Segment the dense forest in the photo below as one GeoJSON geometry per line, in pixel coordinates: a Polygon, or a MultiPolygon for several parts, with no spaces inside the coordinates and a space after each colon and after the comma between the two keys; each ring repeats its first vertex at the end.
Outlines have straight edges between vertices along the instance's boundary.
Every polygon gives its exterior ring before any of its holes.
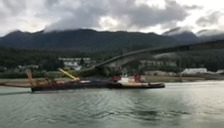
{"type": "MultiPolygon", "coordinates": [[[[80,57],[89,57],[96,61],[98,63],[106,60],[114,56],[121,54],[121,52],[108,51],[94,52],[83,52],[71,50],[38,50],[24,49],[4,48],[0,48],[0,56],[1,60],[0,67],[5,67],[8,69],[12,69],[16,68],[20,65],[38,65],[40,70],[54,71],[58,69],[59,67],[63,67],[63,63],[57,58],[64,57],[73,57],[71,58],[80,57]]],[[[183,68],[202,68],[202,67],[206,68],[211,71],[215,71],[219,69],[224,69],[224,57],[223,50],[209,50],[211,51],[190,52],[176,53],[175,56],[171,57],[161,57],[156,59],[152,57],[151,56],[151,60],[155,60],[164,61],[164,63],[171,61],[176,63],[177,66],[183,68]]],[[[145,71],[146,70],[160,69],[163,70],[177,70],[177,67],[172,68],[172,67],[165,66],[160,67],[159,66],[155,67],[146,67],[145,71]]],[[[134,66],[137,63],[133,63],[134,66]]]]}

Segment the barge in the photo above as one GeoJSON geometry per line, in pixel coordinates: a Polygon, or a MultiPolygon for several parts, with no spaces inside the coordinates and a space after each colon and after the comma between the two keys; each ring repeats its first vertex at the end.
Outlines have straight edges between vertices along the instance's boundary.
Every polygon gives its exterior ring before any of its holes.
{"type": "Polygon", "coordinates": [[[27,71],[28,78],[31,85],[31,90],[32,92],[41,91],[46,91],[65,90],[79,89],[90,88],[100,88],[119,89],[141,89],[160,88],[164,88],[165,86],[164,84],[160,83],[153,83],[155,84],[149,83],[145,83],[137,81],[128,81],[126,79],[123,78],[119,80],[105,81],[84,81],[77,77],[75,77],[69,73],[61,69],[58,69],[66,75],[73,79],[73,81],[63,82],[58,82],[53,79],[35,80],[32,78],[32,74],[30,70],[27,71]]]}

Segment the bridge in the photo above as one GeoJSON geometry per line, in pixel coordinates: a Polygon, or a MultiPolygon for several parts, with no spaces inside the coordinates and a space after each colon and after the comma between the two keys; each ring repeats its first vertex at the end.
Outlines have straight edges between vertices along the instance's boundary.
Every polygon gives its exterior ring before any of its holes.
{"type": "Polygon", "coordinates": [[[135,60],[139,60],[153,55],[167,53],[178,52],[195,51],[199,50],[216,49],[223,49],[224,47],[224,40],[217,40],[215,41],[210,41],[202,43],[193,44],[183,45],[171,47],[154,49],[146,49],[135,51],[117,56],[103,62],[95,66],[95,68],[102,67],[113,67],[118,69],[122,67],[123,65],[135,60]]]}

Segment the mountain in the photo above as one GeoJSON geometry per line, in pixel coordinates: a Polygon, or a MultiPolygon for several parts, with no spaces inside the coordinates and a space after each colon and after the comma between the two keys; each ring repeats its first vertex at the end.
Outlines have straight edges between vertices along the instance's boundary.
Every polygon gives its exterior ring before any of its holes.
{"type": "Polygon", "coordinates": [[[97,31],[89,29],[80,29],[76,30],[62,31],[49,32],[47,33],[43,31],[32,33],[27,32],[15,31],[1,38],[0,39],[0,47],[7,47],[27,49],[69,49],[83,51],[99,51],[128,49],[135,50],[149,47],[152,48],[158,47],[169,46],[178,44],[178,42],[173,39],[169,37],[163,36],[158,35],[154,33],[147,33],[131,32],[119,31],[115,32],[103,31],[97,31]]]}
{"type": "Polygon", "coordinates": [[[167,31],[162,34],[162,35],[171,37],[176,40],[185,44],[199,42],[199,38],[192,32],[186,29],[179,27],[175,28],[174,28],[167,31]]]}
{"type": "Polygon", "coordinates": [[[217,40],[224,39],[224,31],[212,29],[202,29],[204,30],[199,30],[201,31],[197,32],[197,35],[202,41],[215,40],[219,39],[217,40]]]}

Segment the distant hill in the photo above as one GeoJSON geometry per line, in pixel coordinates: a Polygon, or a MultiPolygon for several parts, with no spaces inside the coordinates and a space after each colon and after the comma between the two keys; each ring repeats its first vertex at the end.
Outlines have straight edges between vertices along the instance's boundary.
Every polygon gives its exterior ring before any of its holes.
{"type": "Polygon", "coordinates": [[[171,37],[176,40],[185,44],[192,43],[194,43],[199,42],[199,38],[192,32],[189,30],[187,30],[183,28],[177,27],[178,28],[174,28],[167,31],[162,34],[162,35],[171,37]]]}
{"type": "Polygon", "coordinates": [[[215,40],[219,39],[217,40],[224,39],[224,31],[212,29],[204,29],[202,30],[198,32],[197,31],[197,35],[202,41],[215,40]]]}
{"type": "Polygon", "coordinates": [[[77,29],[79,30],[59,31],[46,33],[42,31],[31,33],[27,32],[15,31],[1,38],[0,39],[0,47],[7,47],[27,49],[69,49],[83,51],[92,51],[119,50],[123,49],[130,50],[134,50],[151,47],[149,48],[162,47],[169,46],[179,44],[176,40],[169,37],[163,36],[158,35],[154,33],[127,32],[123,31],[113,32],[103,31],[101,32],[89,29],[77,29]]]}

